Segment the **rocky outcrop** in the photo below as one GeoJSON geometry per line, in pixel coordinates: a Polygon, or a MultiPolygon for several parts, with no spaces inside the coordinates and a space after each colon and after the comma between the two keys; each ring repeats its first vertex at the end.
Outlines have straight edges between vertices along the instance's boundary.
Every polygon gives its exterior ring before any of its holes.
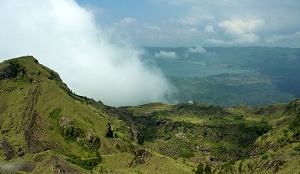
{"type": "Polygon", "coordinates": [[[135,151],[134,152],[135,157],[134,158],[129,165],[131,167],[142,164],[146,163],[146,160],[152,156],[152,154],[148,151],[144,149],[139,149],[135,151]]]}
{"type": "Polygon", "coordinates": [[[23,67],[19,64],[9,63],[10,64],[5,64],[1,67],[0,68],[0,80],[9,79],[11,79],[17,77],[19,75],[24,75],[25,73],[25,68],[23,67]]]}
{"type": "Polygon", "coordinates": [[[15,153],[15,152],[11,144],[5,139],[4,138],[1,142],[0,140],[0,149],[3,149],[5,156],[5,160],[7,160],[7,161],[12,159],[13,157],[14,159],[15,153]]]}
{"type": "Polygon", "coordinates": [[[101,142],[99,137],[94,135],[93,133],[80,128],[75,123],[70,117],[61,117],[60,120],[59,128],[62,135],[66,138],[72,140],[76,140],[76,142],[83,146],[83,147],[89,151],[96,151],[100,148],[101,142]]]}

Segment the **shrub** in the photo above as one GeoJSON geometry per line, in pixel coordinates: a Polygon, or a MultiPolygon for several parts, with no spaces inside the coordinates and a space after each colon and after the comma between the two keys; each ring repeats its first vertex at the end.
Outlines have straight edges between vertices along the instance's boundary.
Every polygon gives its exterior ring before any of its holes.
{"type": "Polygon", "coordinates": [[[300,144],[299,144],[295,147],[295,151],[300,151],[300,144]]]}
{"type": "Polygon", "coordinates": [[[73,139],[73,140],[77,138],[78,137],[80,137],[83,133],[83,131],[79,128],[72,124],[67,124],[69,125],[65,125],[63,129],[61,129],[61,134],[68,139],[73,139]]]}
{"type": "Polygon", "coordinates": [[[261,157],[263,160],[267,160],[270,156],[270,154],[266,153],[261,156],[261,157]]]}
{"type": "Polygon", "coordinates": [[[204,169],[205,174],[211,174],[212,173],[211,168],[209,164],[206,164],[205,168],[204,169]]]}
{"type": "Polygon", "coordinates": [[[197,166],[195,173],[196,174],[211,174],[212,172],[211,168],[209,164],[203,165],[205,164],[201,163],[197,166]]]}
{"type": "Polygon", "coordinates": [[[108,123],[108,129],[106,135],[106,137],[110,138],[114,138],[113,129],[112,131],[111,125],[112,124],[108,123]]]}
{"type": "Polygon", "coordinates": [[[53,119],[58,119],[62,111],[62,109],[61,108],[57,108],[55,109],[49,113],[49,117],[53,119]]]}
{"type": "Polygon", "coordinates": [[[97,150],[96,155],[96,157],[88,159],[82,159],[79,157],[74,155],[70,155],[68,159],[66,160],[81,167],[87,170],[91,170],[96,166],[102,161],[102,159],[99,152],[97,150]]]}
{"type": "Polygon", "coordinates": [[[204,174],[204,164],[200,163],[197,167],[196,172],[195,170],[195,174],[204,174]]]}
{"type": "Polygon", "coordinates": [[[239,164],[238,168],[238,172],[241,173],[243,172],[243,162],[242,160],[239,164]]]}
{"type": "Polygon", "coordinates": [[[143,143],[144,145],[144,138],[143,134],[139,133],[137,135],[137,140],[138,144],[142,145],[143,143]]]}
{"type": "Polygon", "coordinates": [[[183,149],[180,149],[180,155],[179,153],[180,157],[186,158],[190,158],[195,156],[193,152],[190,150],[185,148],[181,148],[183,149]]]}

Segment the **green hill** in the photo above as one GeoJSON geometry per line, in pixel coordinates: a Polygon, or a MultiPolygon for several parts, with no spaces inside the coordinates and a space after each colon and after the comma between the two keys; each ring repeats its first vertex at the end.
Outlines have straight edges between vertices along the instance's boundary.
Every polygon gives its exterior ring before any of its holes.
{"type": "Polygon", "coordinates": [[[7,60],[0,64],[0,173],[150,173],[232,173],[300,173],[300,127],[299,123],[300,109],[300,101],[296,100],[288,104],[281,104],[256,108],[242,106],[231,108],[224,108],[196,103],[186,103],[174,105],[155,103],[138,106],[114,108],[88,98],[80,96],[72,92],[62,81],[57,73],[42,65],[33,57],[28,56],[7,60]]]}

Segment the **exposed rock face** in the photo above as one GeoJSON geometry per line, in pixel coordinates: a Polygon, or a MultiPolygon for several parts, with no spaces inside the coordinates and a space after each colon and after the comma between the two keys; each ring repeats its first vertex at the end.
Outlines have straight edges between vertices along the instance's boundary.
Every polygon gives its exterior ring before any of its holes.
{"type": "Polygon", "coordinates": [[[17,156],[21,157],[25,155],[25,154],[24,150],[20,147],[18,147],[17,152],[17,156]]]}
{"type": "Polygon", "coordinates": [[[68,117],[61,117],[60,126],[60,128],[63,128],[72,123],[72,119],[68,117]]]}
{"type": "Polygon", "coordinates": [[[71,118],[67,117],[61,117],[60,120],[60,129],[61,133],[64,137],[69,138],[75,140],[78,138],[76,137],[82,137],[83,134],[84,136],[84,131],[76,125],[75,125],[73,120],[71,118]]]}
{"type": "Polygon", "coordinates": [[[14,78],[18,76],[18,74],[23,75],[21,74],[25,74],[24,66],[23,68],[20,64],[16,64],[10,63],[5,65],[1,67],[0,68],[0,80],[6,79],[10,79],[14,78]]]}
{"type": "Polygon", "coordinates": [[[84,147],[92,151],[96,151],[100,148],[101,144],[100,138],[94,135],[90,132],[87,132],[83,143],[84,147]]]}
{"type": "Polygon", "coordinates": [[[55,156],[54,156],[49,163],[52,167],[53,165],[54,173],[58,174],[62,174],[66,173],[66,174],[68,173],[77,174],[81,173],[78,170],[67,163],[59,158],[55,156]]]}
{"type": "Polygon", "coordinates": [[[5,139],[4,138],[1,142],[0,140],[0,149],[3,149],[4,151],[5,156],[5,160],[7,160],[7,161],[12,159],[13,157],[14,159],[15,153],[15,152],[11,144],[5,139]]]}
{"type": "Polygon", "coordinates": [[[100,148],[101,142],[99,137],[94,135],[92,132],[86,132],[86,130],[82,129],[76,125],[75,125],[73,120],[71,118],[67,117],[61,117],[60,120],[60,129],[61,133],[65,138],[69,138],[70,139],[75,140],[86,149],[90,151],[96,151],[100,148]]]}
{"type": "Polygon", "coordinates": [[[133,166],[146,163],[146,160],[153,155],[148,151],[144,149],[139,149],[135,151],[134,150],[134,155],[135,155],[134,159],[131,161],[130,166],[133,166]]]}

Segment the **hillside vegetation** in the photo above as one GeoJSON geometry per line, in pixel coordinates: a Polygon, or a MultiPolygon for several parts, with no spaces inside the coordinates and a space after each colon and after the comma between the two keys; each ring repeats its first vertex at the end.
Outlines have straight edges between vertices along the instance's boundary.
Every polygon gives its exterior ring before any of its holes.
{"type": "Polygon", "coordinates": [[[57,73],[42,65],[34,57],[27,56],[4,61],[0,66],[0,173],[118,173],[122,174],[131,173],[175,173],[300,173],[300,100],[293,101],[288,104],[279,104],[254,108],[243,106],[225,108],[192,102],[174,105],[154,103],[138,106],[132,106],[116,108],[107,106],[100,102],[73,93],[61,79],[57,73]]]}

